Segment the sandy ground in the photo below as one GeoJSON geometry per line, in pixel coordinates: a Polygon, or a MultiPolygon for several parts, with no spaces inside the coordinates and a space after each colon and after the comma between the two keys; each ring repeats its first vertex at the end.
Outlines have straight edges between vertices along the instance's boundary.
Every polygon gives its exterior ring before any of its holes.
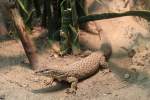
{"type": "MultiPolygon", "coordinates": [[[[19,40],[9,40],[0,36],[0,100],[149,100],[150,96],[150,58],[150,47],[148,37],[150,37],[148,28],[148,24],[145,20],[141,19],[137,19],[129,16],[129,17],[116,18],[107,20],[95,21],[96,28],[92,28],[97,31],[102,30],[100,34],[101,38],[100,40],[99,34],[95,34],[88,32],[80,32],[80,42],[88,48],[93,49],[99,49],[103,43],[107,42],[112,48],[113,54],[109,62],[109,68],[111,72],[107,69],[101,70],[95,75],[83,81],[78,84],[78,89],[76,95],[69,95],[65,93],[65,89],[69,87],[67,86],[60,87],[60,86],[53,89],[49,86],[45,86],[46,83],[52,80],[50,78],[39,76],[34,75],[34,72],[31,70],[29,65],[24,63],[27,59],[25,55],[21,44],[19,40]],[[132,58],[128,57],[128,53],[131,49],[135,49],[136,53],[132,58]],[[143,39],[138,39],[139,35],[145,38],[143,39]],[[128,50],[121,49],[122,47],[128,49],[128,50]]],[[[53,68],[57,66],[61,67],[70,64],[83,58],[79,56],[67,55],[63,57],[55,57],[50,55],[52,55],[45,39],[37,39],[36,43],[39,50],[39,57],[42,67],[49,67],[53,68]]],[[[97,5],[91,3],[95,9],[90,8],[91,12],[95,11],[96,7],[101,8],[105,11],[107,7],[110,10],[116,12],[125,11],[130,9],[132,5],[122,8],[126,0],[118,0],[116,3],[116,0],[103,0],[105,4],[96,6],[97,5]],[[102,8],[105,5],[106,7],[102,8]]]]}
{"type": "MultiPolygon", "coordinates": [[[[148,100],[149,96],[149,84],[150,80],[149,79],[149,75],[144,72],[146,71],[137,73],[138,72],[131,72],[133,71],[128,69],[131,63],[131,59],[127,58],[115,58],[111,59],[110,63],[110,67],[112,70],[112,72],[108,72],[107,69],[99,72],[99,73],[92,77],[80,83],[79,82],[77,93],[76,95],[69,95],[65,94],[65,90],[51,91],[50,90],[52,89],[42,89],[44,85],[43,84],[45,81],[50,80],[44,77],[35,76],[32,71],[28,67],[30,66],[20,63],[26,58],[24,55],[22,47],[20,43],[15,41],[10,40],[12,41],[5,41],[0,43],[0,48],[1,46],[0,53],[1,57],[0,58],[1,62],[0,63],[0,81],[0,98],[4,99],[5,100],[64,100],[68,99],[68,100],[72,99],[74,100],[78,99],[85,100],[83,99],[96,100],[100,100],[98,99],[105,100],[132,100],[130,99],[137,100],[148,100]],[[125,77],[125,75],[129,75],[129,77],[125,77]]],[[[58,58],[50,57],[50,53],[46,53],[46,56],[45,54],[41,54],[41,56],[44,60],[48,59],[51,66],[64,65],[71,63],[80,59],[79,57],[69,56],[64,57],[66,58],[58,58]]]]}
{"type": "MultiPolygon", "coordinates": [[[[129,57],[125,55],[113,56],[112,57],[109,62],[109,67],[111,70],[111,72],[108,71],[108,69],[101,70],[94,76],[79,83],[77,93],[76,95],[69,95],[65,93],[65,89],[69,86],[58,87],[54,88],[57,90],[53,90],[50,86],[45,86],[46,82],[51,81],[51,79],[45,77],[39,76],[34,75],[33,71],[30,69],[28,64],[23,63],[26,58],[20,41],[12,40],[4,40],[0,42],[0,96],[0,100],[86,100],[132,100],[148,100],[150,95],[150,90],[149,92],[150,84],[150,75],[149,77],[150,72],[149,67],[150,63],[149,56],[150,55],[149,50],[150,45],[144,45],[149,42],[138,42],[143,44],[133,47],[137,52],[133,58],[129,58],[129,57]]],[[[74,62],[78,60],[83,59],[79,56],[73,56],[69,55],[64,57],[53,57],[50,52],[48,48],[43,48],[39,55],[41,64],[52,68],[56,66],[64,66],[74,62]]]]}

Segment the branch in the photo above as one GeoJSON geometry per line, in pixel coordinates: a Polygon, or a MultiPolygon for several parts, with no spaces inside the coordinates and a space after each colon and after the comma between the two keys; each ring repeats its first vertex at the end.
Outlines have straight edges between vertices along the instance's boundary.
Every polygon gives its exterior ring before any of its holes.
{"type": "Polygon", "coordinates": [[[138,16],[144,18],[148,20],[150,20],[150,11],[144,10],[140,11],[129,11],[121,13],[109,13],[97,14],[85,16],[80,17],[78,21],[79,21],[80,24],[83,23],[90,21],[98,20],[107,19],[119,17],[128,16],[138,16]]]}

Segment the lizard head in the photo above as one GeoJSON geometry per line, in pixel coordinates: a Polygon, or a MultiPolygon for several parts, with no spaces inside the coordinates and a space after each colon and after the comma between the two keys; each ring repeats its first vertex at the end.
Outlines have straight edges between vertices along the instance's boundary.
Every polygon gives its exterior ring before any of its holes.
{"type": "Polygon", "coordinates": [[[37,75],[50,76],[51,76],[52,72],[53,73],[51,69],[43,69],[41,70],[35,71],[36,76],[37,75]]]}
{"type": "Polygon", "coordinates": [[[41,70],[35,71],[36,76],[37,75],[41,75],[49,77],[60,77],[60,76],[64,77],[65,75],[65,73],[61,71],[53,69],[43,69],[41,70]]]}

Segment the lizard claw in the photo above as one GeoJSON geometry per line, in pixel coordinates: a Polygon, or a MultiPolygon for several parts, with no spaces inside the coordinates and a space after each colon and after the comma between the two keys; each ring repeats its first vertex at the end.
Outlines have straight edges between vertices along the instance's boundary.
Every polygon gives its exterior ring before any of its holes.
{"type": "Polygon", "coordinates": [[[66,93],[69,94],[76,94],[76,89],[71,88],[67,88],[69,89],[66,89],[66,93]]]}
{"type": "Polygon", "coordinates": [[[54,84],[53,83],[53,81],[44,81],[44,85],[46,86],[54,84]]]}

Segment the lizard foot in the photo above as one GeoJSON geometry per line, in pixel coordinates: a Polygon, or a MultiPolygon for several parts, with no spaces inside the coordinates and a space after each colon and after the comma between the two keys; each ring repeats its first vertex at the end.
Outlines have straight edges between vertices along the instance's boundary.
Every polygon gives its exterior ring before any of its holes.
{"type": "Polygon", "coordinates": [[[74,77],[68,77],[67,80],[70,84],[71,82],[71,88],[67,89],[66,93],[71,94],[76,94],[77,86],[78,79],[74,77]]]}
{"type": "Polygon", "coordinates": [[[48,81],[44,81],[44,84],[45,86],[52,85],[54,81],[54,79],[48,81]]]}

